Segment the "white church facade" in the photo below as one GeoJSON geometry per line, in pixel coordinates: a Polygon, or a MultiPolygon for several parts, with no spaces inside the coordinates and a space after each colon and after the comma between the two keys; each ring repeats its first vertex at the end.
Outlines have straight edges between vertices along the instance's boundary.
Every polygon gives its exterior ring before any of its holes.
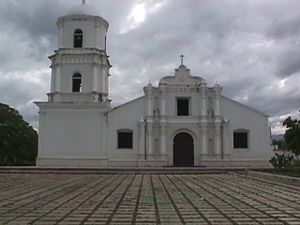
{"type": "Polygon", "coordinates": [[[114,108],[109,97],[109,81],[111,65],[106,50],[106,35],[109,23],[99,15],[96,10],[84,2],[70,9],[67,14],[58,19],[59,45],[54,55],[50,56],[52,73],[51,78],[51,87],[47,102],[35,102],[39,108],[39,144],[37,166],[82,167],[116,167],[120,166],[141,167],[180,166],[205,166],[209,167],[220,166],[268,166],[268,161],[272,155],[270,132],[267,115],[230,99],[222,95],[222,87],[217,84],[210,88],[201,77],[193,76],[188,68],[183,64],[183,60],[172,76],[163,77],[157,87],[149,83],[144,89],[144,95],[138,98],[114,108]]]}

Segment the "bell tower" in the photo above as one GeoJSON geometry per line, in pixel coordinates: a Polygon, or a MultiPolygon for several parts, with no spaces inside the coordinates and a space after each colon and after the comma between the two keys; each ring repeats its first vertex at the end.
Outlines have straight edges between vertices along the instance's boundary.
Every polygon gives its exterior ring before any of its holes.
{"type": "Polygon", "coordinates": [[[109,93],[109,71],[111,66],[106,51],[106,36],[109,25],[107,21],[101,17],[97,11],[83,0],[81,4],[73,7],[62,17],[58,18],[57,23],[59,37],[58,44],[58,50],[56,50],[54,55],[50,56],[52,73],[51,78],[51,88],[48,97],[48,102],[98,102],[100,103],[105,102],[109,104],[110,101],[108,97],[109,93]]]}
{"type": "Polygon", "coordinates": [[[51,86],[47,102],[35,102],[39,109],[39,139],[37,165],[42,166],[54,166],[73,167],[82,166],[87,167],[106,166],[107,160],[107,133],[108,133],[106,112],[110,107],[108,79],[110,75],[109,71],[111,67],[106,50],[106,36],[109,24],[106,20],[101,17],[97,11],[83,0],[81,4],[73,7],[63,16],[57,19],[58,35],[58,48],[50,58],[51,62],[51,86]]]}

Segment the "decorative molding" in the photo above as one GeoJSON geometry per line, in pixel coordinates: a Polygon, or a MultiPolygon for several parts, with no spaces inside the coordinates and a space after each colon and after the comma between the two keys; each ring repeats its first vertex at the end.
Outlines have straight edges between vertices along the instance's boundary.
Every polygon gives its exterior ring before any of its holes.
{"type": "Polygon", "coordinates": [[[99,16],[81,15],[69,15],[67,16],[59,17],[57,21],[57,25],[59,28],[64,26],[66,24],[72,24],[75,22],[73,21],[78,21],[83,22],[87,24],[100,26],[104,26],[106,29],[107,30],[109,26],[109,23],[103,18],[99,16]]]}
{"type": "Polygon", "coordinates": [[[107,101],[108,93],[104,93],[96,92],[92,91],[94,92],[52,92],[47,94],[48,96],[48,101],[51,102],[103,102],[107,101]]]}
{"type": "Polygon", "coordinates": [[[56,50],[54,55],[50,56],[49,58],[51,61],[51,67],[52,67],[58,64],[78,64],[82,63],[91,64],[95,64],[103,66],[108,72],[111,67],[111,65],[109,61],[109,56],[102,50],[100,50],[96,48],[91,48],[73,49],[66,48],[62,49],[56,50]]]}

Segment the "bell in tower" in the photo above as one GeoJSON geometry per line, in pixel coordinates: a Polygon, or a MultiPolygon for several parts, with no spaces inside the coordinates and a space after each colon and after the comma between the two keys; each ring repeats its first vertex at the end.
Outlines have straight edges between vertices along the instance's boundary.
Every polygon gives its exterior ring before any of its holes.
{"type": "Polygon", "coordinates": [[[106,36],[109,25],[107,21],[101,17],[99,13],[91,6],[87,4],[83,0],[81,4],[73,7],[63,16],[58,19],[57,24],[59,36],[58,50],[56,50],[54,55],[50,56],[52,73],[51,80],[51,89],[49,95],[49,102],[105,102],[109,103],[108,94],[108,85],[109,71],[111,66],[106,51],[106,36]]]}

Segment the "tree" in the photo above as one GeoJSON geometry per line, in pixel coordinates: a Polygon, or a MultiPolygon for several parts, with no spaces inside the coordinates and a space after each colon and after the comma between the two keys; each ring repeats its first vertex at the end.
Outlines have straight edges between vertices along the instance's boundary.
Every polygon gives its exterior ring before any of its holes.
{"type": "Polygon", "coordinates": [[[37,152],[37,147],[38,137],[37,133],[23,118],[18,111],[12,108],[5,104],[0,103],[0,165],[34,165],[36,160],[37,152]]]}
{"type": "Polygon", "coordinates": [[[277,146],[278,150],[286,150],[286,145],[284,140],[272,140],[272,144],[273,146],[277,146]]]}
{"type": "Polygon", "coordinates": [[[298,157],[300,153],[300,120],[295,119],[293,120],[290,116],[283,121],[283,125],[286,126],[287,129],[284,136],[286,148],[290,151],[292,152],[298,157]]]}

